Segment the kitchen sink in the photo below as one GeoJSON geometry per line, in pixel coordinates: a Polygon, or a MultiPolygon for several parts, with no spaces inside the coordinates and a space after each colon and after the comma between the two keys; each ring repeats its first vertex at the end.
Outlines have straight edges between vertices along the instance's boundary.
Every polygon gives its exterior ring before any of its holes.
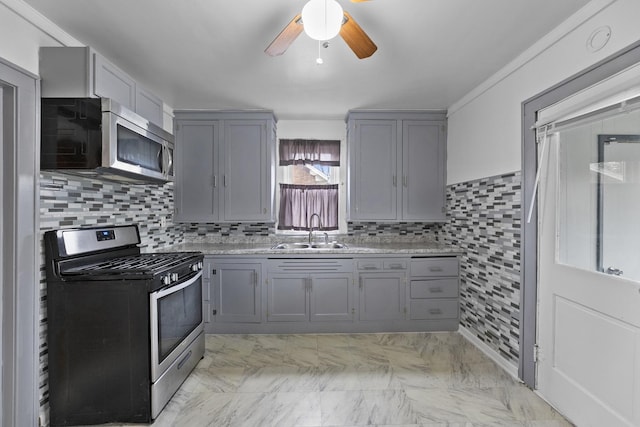
{"type": "Polygon", "coordinates": [[[335,242],[331,242],[327,243],[314,243],[310,244],[306,243],[279,243],[273,246],[272,249],[290,250],[291,249],[344,249],[348,248],[347,245],[341,243],[335,242]]]}

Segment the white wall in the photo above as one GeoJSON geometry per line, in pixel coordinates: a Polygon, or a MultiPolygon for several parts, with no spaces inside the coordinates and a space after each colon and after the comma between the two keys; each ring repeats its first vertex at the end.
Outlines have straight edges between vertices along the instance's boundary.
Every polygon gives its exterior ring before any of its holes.
{"type": "Polygon", "coordinates": [[[81,43],[62,30],[42,15],[37,12],[21,0],[0,0],[0,57],[34,74],[39,75],[39,65],[38,52],[40,46],[81,46],[81,43]]]}
{"type": "Polygon", "coordinates": [[[522,102],[640,39],[640,26],[637,21],[640,16],[640,0],[594,0],[584,8],[502,70],[449,108],[448,139],[448,184],[452,184],[521,170],[521,106],[522,102]],[[611,27],[611,38],[606,46],[597,52],[587,50],[587,40],[594,30],[605,25],[611,27]]]}

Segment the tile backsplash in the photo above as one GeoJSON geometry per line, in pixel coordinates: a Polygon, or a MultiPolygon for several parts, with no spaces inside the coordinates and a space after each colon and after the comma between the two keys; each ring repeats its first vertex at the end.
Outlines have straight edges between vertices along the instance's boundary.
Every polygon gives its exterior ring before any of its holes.
{"type": "Polygon", "coordinates": [[[450,185],[447,190],[447,210],[449,219],[444,228],[443,240],[459,247],[462,251],[460,272],[461,324],[508,361],[517,366],[519,357],[520,275],[521,219],[521,173],[517,172],[509,174],[450,185]]]}

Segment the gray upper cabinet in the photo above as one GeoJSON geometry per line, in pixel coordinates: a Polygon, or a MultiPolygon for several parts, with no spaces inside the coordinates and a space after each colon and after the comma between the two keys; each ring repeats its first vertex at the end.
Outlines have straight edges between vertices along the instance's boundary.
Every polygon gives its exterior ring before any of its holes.
{"type": "Polygon", "coordinates": [[[139,84],[136,84],[136,106],[135,111],[140,115],[146,118],[152,122],[162,127],[164,120],[164,104],[162,100],[154,94],[139,84]]]}
{"type": "Polygon", "coordinates": [[[133,111],[136,111],[136,81],[103,57],[95,53],[93,54],[95,79],[94,82],[94,95],[101,97],[110,98],[133,111]]]}
{"type": "Polygon", "coordinates": [[[159,126],[163,126],[163,101],[139,84],[130,76],[89,47],[41,47],[40,52],[40,73],[42,80],[42,97],[49,98],[55,97],[64,98],[103,97],[110,98],[159,126]]]}
{"type": "Polygon", "coordinates": [[[175,191],[176,209],[175,220],[181,222],[218,222],[273,221],[274,209],[274,191],[272,187],[275,174],[274,160],[275,156],[275,119],[272,113],[241,113],[175,111],[176,155],[176,170],[175,191]]]}
{"type": "Polygon", "coordinates": [[[349,132],[350,154],[349,172],[350,184],[350,217],[354,220],[396,220],[398,195],[397,188],[400,148],[397,138],[397,120],[358,120],[351,123],[349,132]]]}
{"type": "Polygon", "coordinates": [[[362,112],[354,111],[348,115],[349,162],[349,210],[349,219],[353,221],[445,221],[446,149],[446,117],[444,112],[362,112]]]}
{"type": "Polygon", "coordinates": [[[213,202],[218,199],[219,188],[214,163],[218,158],[219,121],[207,121],[177,120],[176,124],[175,171],[175,215],[173,220],[191,222],[206,222],[217,218],[217,204],[213,202]]]}

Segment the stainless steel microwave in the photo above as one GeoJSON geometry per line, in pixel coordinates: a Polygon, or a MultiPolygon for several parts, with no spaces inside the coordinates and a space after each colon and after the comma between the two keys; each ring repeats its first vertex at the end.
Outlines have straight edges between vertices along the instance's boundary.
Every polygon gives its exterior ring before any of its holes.
{"type": "Polygon", "coordinates": [[[134,183],[147,182],[161,183],[172,181],[174,176],[173,165],[174,140],[172,135],[144,118],[109,99],[103,98],[43,98],[41,113],[41,169],[58,171],[72,174],[134,183]]]}

